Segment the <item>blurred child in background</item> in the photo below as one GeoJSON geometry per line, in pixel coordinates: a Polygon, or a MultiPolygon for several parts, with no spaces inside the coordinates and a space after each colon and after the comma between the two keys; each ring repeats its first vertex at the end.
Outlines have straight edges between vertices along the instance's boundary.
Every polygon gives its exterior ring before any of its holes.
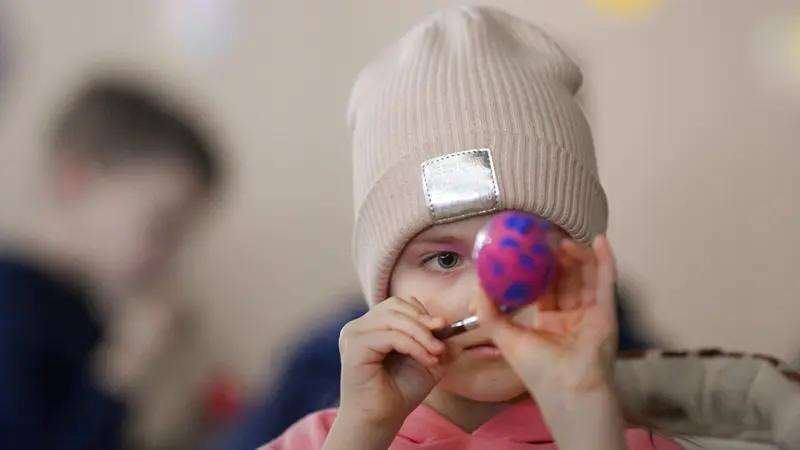
{"type": "Polygon", "coordinates": [[[28,239],[6,245],[0,257],[0,447],[4,450],[112,450],[120,447],[126,397],[131,394],[157,351],[173,318],[168,305],[156,302],[140,303],[124,329],[106,333],[106,318],[121,298],[143,293],[157,285],[170,266],[186,235],[221,184],[221,164],[217,151],[195,125],[144,88],[124,80],[97,80],[78,94],[58,118],[49,147],[49,185],[40,220],[32,224],[28,239]]]}

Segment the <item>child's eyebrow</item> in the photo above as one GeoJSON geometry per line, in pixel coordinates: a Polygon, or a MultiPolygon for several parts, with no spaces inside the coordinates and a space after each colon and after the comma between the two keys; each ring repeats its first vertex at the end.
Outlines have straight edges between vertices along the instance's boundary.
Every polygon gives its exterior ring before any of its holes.
{"type": "Polygon", "coordinates": [[[466,240],[455,236],[447,235],[437,235],[433,234],[429,236],[422,235],[418,238],[415,243],[422,244],[460,244],[466,240]]]}

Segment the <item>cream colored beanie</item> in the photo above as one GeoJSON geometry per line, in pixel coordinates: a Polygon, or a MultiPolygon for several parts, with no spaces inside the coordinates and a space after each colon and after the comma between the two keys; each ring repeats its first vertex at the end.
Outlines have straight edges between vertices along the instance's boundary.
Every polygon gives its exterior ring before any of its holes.
{"type": "Polygon", "coordinates": [[[417,234],[432,225],[499,210],[516,210],[534,213],[560,226],[579,241],[587,242],[596,234],[605,232],[607,224],[607,201],[599,181],[590,128],[574,96],[583,81],[580,70],[553,40],[537,27],[495,8],[468,6],[442,11],[423,21],[372,61],[359,76],[352,90],[347,120],[352,132],[355,217],[353,255],[364,293],[371,305],[386,298],[393,265],[407,243],[417,234]]]}

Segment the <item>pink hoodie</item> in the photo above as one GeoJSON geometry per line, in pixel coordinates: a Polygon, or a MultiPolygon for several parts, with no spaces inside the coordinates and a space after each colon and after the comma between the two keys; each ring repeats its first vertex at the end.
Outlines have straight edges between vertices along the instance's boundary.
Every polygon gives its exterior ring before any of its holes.
{"type": "MultiPolygon", "coordinates": [[[[544,422],[539,409],[533,400],[525,400],[503,411],[471,434],[465,432],[425,405],[420,406],[408,417],[391,446],[390,450],[410,450],[414,449],[441,450],[463,449],[520,450],[534,449],[545,450],[553,450],[557,448],[544,422]]],[[[263,447],[261,450],[314,450],[322,448],[336,415],[336,409],[331,409],[312,414],[295,424],[279,438],[263,447]]],[[[640,429],[627,430],[627,439],[629,450],[680,450],[681,446],[673,441],[640,429]]]]}

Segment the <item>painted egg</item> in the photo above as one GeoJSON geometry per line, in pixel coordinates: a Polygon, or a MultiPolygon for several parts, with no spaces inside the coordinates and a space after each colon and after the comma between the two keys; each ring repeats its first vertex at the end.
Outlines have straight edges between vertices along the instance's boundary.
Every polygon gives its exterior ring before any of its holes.
{"type": "Polygon", "coordinates": [[[553,282],[556,271],[556,259],[550,243],[550,223],[533,215],[516,212],[504,212],[492,219],[477,236],[474,249],[474,258],[480,283],[487,295],[504,311],[509,311],[534,302],[545,294],[553,282]]]}

